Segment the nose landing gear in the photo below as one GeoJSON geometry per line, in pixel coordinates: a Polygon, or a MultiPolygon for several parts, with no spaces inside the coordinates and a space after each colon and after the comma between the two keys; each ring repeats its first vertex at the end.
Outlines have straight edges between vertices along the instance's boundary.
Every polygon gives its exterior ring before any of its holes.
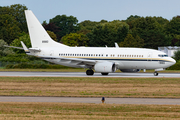
{"type": "Polygon", "coordinates": [[[158,76],[158,72],[156,70],[154,73],[154,76],[158,76]]]}

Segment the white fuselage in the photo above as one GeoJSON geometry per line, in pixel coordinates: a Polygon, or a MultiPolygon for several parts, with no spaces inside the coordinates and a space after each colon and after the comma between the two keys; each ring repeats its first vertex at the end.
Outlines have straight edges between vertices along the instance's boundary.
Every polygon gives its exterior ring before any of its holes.
{"type": "MultiPolygon", "coordinates": [[[[173,59],[169,57],[164,53],[160,51],[150,49],[132,48],[119,48],[117,44],[115,48],[103,47],[70,47],[66,45],[59,43],[58,43],[51,39],[51,38],[46,31],[32,12],[31,10],[25,10],[25,14],[31,42],[32,48],[27,48],[22,41],[22,43],[21,43],[24,49],[27,54],[36,56],[53,63],[62,65],[67,66],[73,67],[90,68],[86,72],[87,75],[93,75],[94,73],[93,69],[97,72],[99,72],[103,74],[101,75],[106,75],[111,72],[115,72],[116,69],[120,69],[122,72],[122,69],[126,70],[133,69],[156,69],[155,71],[163,70],[163,69],[168,67],[176,63],[177,62],[173,59]]],[[[155,73],[156,77],[158,75],[156,71],[155,73]]]]}
{"type": "MultiPolygon", "coordinates": [[[[166,57],[158,56],[161,55],[166,55],[163,52],[151,49],[139,48],[119,48],[99,47],[63,47],[58,48],[54,47],[56,48],[40,48],[42,52],[35,52],[34,55],[37,56],[47,56],[63,58],[74,58],[79,59],[94,60],[98,62],[102,62],[106,61],[111,62],[115,62],[117,70],[118,69],[151,69],[166,68],[174,64],[175,60],[170,57],[164,56],[166,57]]],[[[71,61],[66,61],[55,59],[49,59],[43,58],[43,59],[48,61],[54,63],[66,66],[87,68],[89,66],[82,65],[78,65],[74,63],[71,61]]]]}

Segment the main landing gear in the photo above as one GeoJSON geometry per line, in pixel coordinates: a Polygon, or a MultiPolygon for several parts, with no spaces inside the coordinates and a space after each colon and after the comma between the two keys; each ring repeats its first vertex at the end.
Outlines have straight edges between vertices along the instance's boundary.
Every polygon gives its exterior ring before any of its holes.
{"type": "Polygon", "coordinates": [[[108,75],[108,73],[100,73],[103,75],[108,75]]]}
{"type": "Polygon", "coordinates": [[[94,73],[95,72],[91,69],[89,70],[87,70],[86,73],[88,75],[93,75],[94,73]]]}
{"type": "MultiPolygon", "coordinates": [[[[90,69],[86,71],[86,75],[93,75],[94,73],[95,72],[91,69],[90,69]]],[[[108,75],[110,73],[100,73],[103,75],[108,75]]]]}
{"type": "Polygon", "coordinates": [[[154,76],[158,76],[158,72],[156,70],[154,73],[154,76]]]}

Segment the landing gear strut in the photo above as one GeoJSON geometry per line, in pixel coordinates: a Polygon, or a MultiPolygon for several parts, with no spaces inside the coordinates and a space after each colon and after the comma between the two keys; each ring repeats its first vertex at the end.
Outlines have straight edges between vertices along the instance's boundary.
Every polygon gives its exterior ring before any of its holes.
{"type": "Polygon", "coordinates": [[[94,71],[90,69],[91,70],[87,70],[86,73],[86,75],[93,75],[94,73],[94,71]]]}
{"type": "Polygon", "coordinates": [[[158,76],[158,72],[156,70],[154,73],[154,76],[158,76]]]}

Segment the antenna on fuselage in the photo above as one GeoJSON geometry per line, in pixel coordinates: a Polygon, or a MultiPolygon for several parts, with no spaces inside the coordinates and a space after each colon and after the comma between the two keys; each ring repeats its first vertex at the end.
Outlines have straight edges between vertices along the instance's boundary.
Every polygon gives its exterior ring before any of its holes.
{"type": "Polygon", "coordinates": [[[118,48],[119,48],[119,46],[115,41],[115,47],[118,48]]]}

